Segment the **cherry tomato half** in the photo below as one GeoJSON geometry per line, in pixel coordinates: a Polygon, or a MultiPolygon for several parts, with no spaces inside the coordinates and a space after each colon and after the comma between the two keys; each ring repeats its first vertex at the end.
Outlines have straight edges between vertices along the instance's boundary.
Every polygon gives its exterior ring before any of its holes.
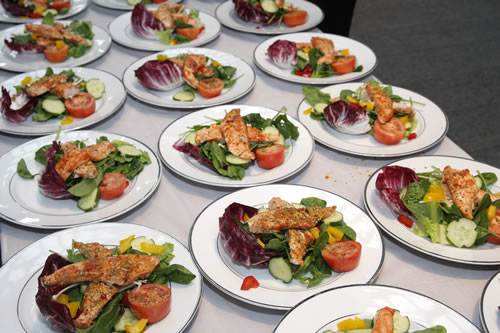
{"type": "Polygon", "coordinates": [[[302,25],[306,22],[307,18],[307,12],[305,11],[294,11],[283,15],[283,20],[286,25],[292,27],[302,25]]]}
{"type": "Polygon", "coordinates": [[[121,196],[128,185],[128,182],[126,178],[123,174],[116,172],[112,172],[110,173],[105,173],[102,180],[100,184],[99,183],[100,198],[104,200],[112,200],[117,198],[121,196]]]}
{"type": "Polygon", "coordinates": [[[133,289],[128,295],[128,301],[130,305],[130,308],[136,317],[148,320],[148,324],[157,322],[166,317],[170,310],[171,306],[171,292],[170,288],[162,284],[148,283],[149,284],[144,284],[133,289]]]}
{"type": "Polygon", "coordinates": [[[336,59],[334,63],[331,65],[335,72],[340,75],[350,73],[355,69],[356,60],[355,56],[350,55],[348,56],[341,57],[336,59]]]}
{"type": "Polygon", "coordinates": [[[276,144],[271,146],[266,147],[262,147],[255,149],[255,153],[258,165],[264,169],[272,169],[284,163],[285,157],[285,145],[276,144]]]}
{"type": "Polygon", "coordinates": [[[247,276],[243,281],[242,285],[240,289],[243,290],[248,290],[253,288],[257,288],[259,286],[259,282],[252,276],[247,276]]]}
{"type": "Polygon", "coordinates": [[[404,136],[406,129],[404,124],[399,118],[394,117],[390,119],[390,121],[383,124],[378,120],[375,121],[373,129],[374,131],[374,138],[379,142],[383,144],[389,145],[393,145],[399,143],[404,136]]]}
{"type": "Polygon", "coordinates": [[[340,241],[335,243],[326,245],[323,249],[321,253],[323,258],[330,267],[330,268],[336,272],[345,272],[350,271],[357,267],[359,263],[360,259],[362,246],[359,242],[353,241],[340,241]]]}
{"type": "Polygon", "coordinates": [[[58,11],[59,11],[64,8],[68,8],[68,10],[71,6],[71,1],[69,0],[54,0],[53,2],[49,4],[50,8],[52,8],[58,11]]]}
{"type": "Polygon", "coordinates": [[[409,228],[411,228],[413,224],[413,221],[406,215],[402,214],[398,217],[398,221],[402,224],[409,228]]]}
{"type": "Polygon", "coordinates": [[[198,92],[202,97],[207,98],[212,98],[217,96],[220,95],[224,87],[224,82],[221,80],[217,78],[213,78],[209,79],[204,79],[198,82],[198,92]]]}
{"type": "Polygon", "coordinates": [[[85,92],[80,92],[70,98],[67,98],[64,103],[66,108],[72,117],[77,118],[84,118],[89,116],[95,112],[96,106],[96,101],[94,97],[90,94],[85,92]]]}

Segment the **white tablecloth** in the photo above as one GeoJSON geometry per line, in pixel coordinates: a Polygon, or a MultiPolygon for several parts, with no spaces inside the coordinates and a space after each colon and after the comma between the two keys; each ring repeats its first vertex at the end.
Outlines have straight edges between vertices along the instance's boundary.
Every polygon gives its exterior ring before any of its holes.
{"type": "MultiPolygon", "coordinates": [[[[498,268],[486,268],[449,263],[420,254],[401,245],[384,236],[386,249],[384,265],[376,283],[402,287],[431,296],[455,309],[480,327],[478,304],[484,284],[498,268]]],[[[214,200],[226,194],[230,190],[203,186],[186,180],[164,168],[160,186],[157,191],[146,203],[116,221],[126,223],[135,223],[158,228],[174,236],[187,245],[190,226],[202,209],[214,200]]],[[[304,184],[324,189],[343,196],[362,207],[362,194],[365,182],[373,172],[389,161],[383,160],[358,158],[341,154],[317,144],[313,159],[307,168],[285,182],[291,184],[304,184]]],[[[235,329],[239,332],[270,332],[284,313],[260,308],[242,303],[227,296],[208,283],[204,283],[204,292],[198,314],[187,331],[192,332],[228,332],[235,329]]],[[[186,112],[148,106],[129,97],[122,109],[111,118],[97,125],[93,129],[125,134],[137,138],[157,151],[158,136],[166,126],[186,112]]],[[[276,109],[286,106],[291,114],[295,116],[297,107],[302,98],[301,85],[285,82],[267,75],[254,66],[257,74],[256,86],[249,94],[234,103],[260,105],[276,109]]],[[[205,46],[237,55],[252,64],[253,48],[268,37],[243,33],[223,28],[221,36],[205,46]]],[[[25,228],[2,221],[1,225],[1,246],[3,262],[27,245],[47,235],[52,231],[25,228]]],[[[114,43],[107,55],[86,66],[108,71],[120,77],[127,66],[136,59],[149,53],[126,48],[114,43]]],[[[104,28],[115,18],[125,12],[101,8],[91,3],[89,9],[73,18],[80,20],[90,20],[104,28]]],[[[471,157],[446,137],[441,144],[425,153],[466,157],[471,157]]],[[[197,8],[213,15],[216,7],[222,0],[187,0],[183,3],[189,8],[197,8]]],[[[0,135],[0,155],[29,140],[25,138],[0,135]]],[[[0,71],[0,81],[17,74],[0,71]]],[[[0,24],[2,29],[10,25],[0,24]]]]}

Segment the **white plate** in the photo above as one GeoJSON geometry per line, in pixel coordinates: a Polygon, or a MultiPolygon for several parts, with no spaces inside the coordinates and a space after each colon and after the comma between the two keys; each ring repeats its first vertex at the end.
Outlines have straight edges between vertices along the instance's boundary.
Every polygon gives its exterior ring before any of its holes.
{"type": "Polygon", "coordinates": [[[17,164],[22,157],[25,161],[28,169],[34,174],[44,169],[42,165],[34,160],[34,154],[40,147],[52,143],[56,136],[55,134],[35,139],[15,148],[0,158],[0,169],[4,171],[0,177],[0,186],[5,190],[0,192],[0,216],[9,221],[24,226],[45,229],[58,229],[71,227],[83,224],[105,221],[123,214],[137,206],[148,198],[158,186],[161,178],[161,166],[155,152],[142,143],[130,137],[106,132],[90,131],[74,131],[72,132],[62,132],[57,140],[64,142],[78,140],[84,140],[92,145],[100,136],[105,136],[110,140],[118,139],[131,143],[137,148],[148,152],[152,163],[145,166],[143,171],[132,180],[122,196],[117,199],[109,201],[101,200],[95,209],[89,212],[85,212],[78,208],[75,200],[69,199],[57,200],[46,197],[38,188],[37,178],[33,179],[25,179],[18,176],[16,172],[17,164]]]}
{"type": "Polygon", "coordinates": [[[128,92],[134,97],[144,102],[158,106],[176,109],[187,109],[200,108],[217,105],[230,102],[243,96],[249,92],[254,87],[256,75],[254,71],[250,65],[240,58],[225,52],[204,48],[179,48],[165,51],[144,57],[132,63],[124,72],[122,80],[128,92]],[[233,78],[239,78],[235,84],[230,88],[224,89],[220,95],[216,97],[208,99],[202,97],[196,93],[194,100],[190,102],[173,101],[173,96],[178,92],[183,91],[182,86],[173,90],[167,91],[159,91],[145,88],[135,76],[135,71],[147,61],[157,59],[157,55],[163,54],[170,58],[184,53],[198,54],[202,54],[218,62],[224,66],[234,66],[237,70],[233,78]]]}
{"type": "MultiPolygon", "coordinates": [[[[127,0],[92,0],[96,5],[107,8],[118,10],[133,10],[134,6],[130,5],[129,5],[127,0]]],[[[166,3],[172,4],[181,2],[184,0],[168,0],[164,2],[161,4],[166,3]]],[[[152,5],[147,5],[150,6],[157,6],[160,4],[150,4],[152,5]]]]}
{"type": "Polygon", "coordinates": [[[52,251],[65,254],[66,249],[71,248],[71,241],[76,240],[84,242],[98,242],[105,245],[118,245],[120,240],[132,235],[141,236],[152,239],[159,243],[169,242],[174,244],[174,253],[175,257],[172,262],[184,265],[197,277],[187,285],[172,283],[172,308],[167,317],[161,321],[148,327],[147,331],[152,333],[181,332],[193,318],[198,308],[202,292],[202,281],[201,276],[190,256],[188,249],[176,239],[164,232],[140,225],[120,223],[102,223],[72,228],[54,233],[43,238],[26,247],[10,259],[0,270],[0,282],[9,287],[1,289],[0,293],[3,301],[11,306],[5,306],[0,313],[0,317],[3,321],[2,330],[9,332],[25,332],[32,333],[61,332],[54,329],[41,314],[35,302],[35,296],[37,292],[37,279],[51,250],[52,251]]]}
{"type": "Polygon", "coordinates": [[[479,307],[480,313],[480,317],[482,326],[486,333],[492,333],[500,331],[500,323],[499,318],[500,312],[499,305],[500,307],[500,302],[497,295],[500,295],[500,271],[491,277],[491,278],[487,283],[483,291],[479,307]]]}
{"type": "MultiPolygon", "coordinates": [[[[70,17],[75,15],[85,10],[89,6],[90,2],[89,0],[71,0],[71,7],[67,14],[61,15],[57,15],[56,18],[58,20],[70,17]]],[[[13,23],[24,23],[37,22],[41,22],[41,19],[32,19],[30,18],[24,19],[14,16],[9,13],[5,11],[4,7],[0,5],[0,22],[13,23]]]]}
{"type": "MultiPolygon", "coordinates": [[[[96,109],[95,113],[85,118],[74,118],[70,124],[65,125],[61,125],[62,119],[54,119],[44,122],[40,122],[32,121],[31,115],[23,122],[17,124],[9,121],[4,117],[0,117],[0,132],[28,136],[38,136],[57,132],[60,126],[62,130],[72,130],[79,129],[93,125],[109,117],[119,110],[125,101],[126,97],[125,89],[119,78],[110,73],[104,71],[88,68],[79,67],[75,68],[56,69],[55,73],[70,69],[74,71],[76,75],[86,80],[97,78],[101,80],[105,86],[105,93],[101,98],[96,100],[96,109]]],[[[37,77],[44,76],[46,69],[17,75],[7,80],[1,85],[8,90],[11,95],[15,93],[15,86],[19,84],[26,76],[37,77]]]]}
{"type": "Polygon", "coordinates": [[[298,332],[311,332],[320,333],[329,329],[335,331],[337,327],[336,323],[357,316],[363,319],[369,319],[373,318],[377,310],[387,306],[398,309],[403,316],[408,316],[411,324],[410,331],[419,330],[437,325],[442,325],[451,333],[480,333],[479,329],[472,324],[468,319],[446,305],[422,294],[400,288],[381,285],[353,285],[327,290],[303,301],[286,314],[274,329],[273,333],[298,332]],[[314,320],[304,320],[304,318],[314,318],[314,320]]]}
{"type": "MultiPolygon", "coordinates": [[[[445,114],[438,106],[428,99],[421,95],[406,89],[397,87],[393,87],[394,94],[398,95],[405,99],[411,99],[425,104],[425,106],[414,104],[414,108],[416,112],[417,126],[414,132],[417,134],[417,138],[412,140],[403,139],[401,142],[395,145],[385,145],[376,141],[371,134],[352,135],[341,133],[334,129],[325,121],[320,121],[312,119],[309,115],[304,115],[304,111],[312,106],[304,99],[299,106],[297,111],[299,120],[309,129],[317,141],[333,149],[350,154],[367,157],[394,157],[407,155],[417,153],[428,149],[441,142],[444,138],[448,129],[448,120],[445,114]]],[[[339,96],[341,90],[349,89],[354,91],[365,83],[360,82],[355,83],[347,83],[326,87],[320,90],[327,93],[334,97],[339,96]]]]}
{"type": "MultiPolygon", "coordinates": [[[[375,279],[381,268],[384,257],[384,246],[380,233],[371,220],[359,207],[347,200],[335,194],[323,190],[301,185],[266,185],[240,190],[227,195],[217,200],[204,209],[193,224],[190,234],[189,245],[194,261],[206,279],[223,292],[237,299],[260,307],[284,310],[289,309],[304,299],[329,288],[359,283],[370,283],[375,279]],[[295,280],[287,285],[273,278],[267,268],[248,267],[234,263],[226,253],[219,236],[219,219],[224,213],[225,208],[234,202],[256,207],[264,205],[273,197],[279,197],[290,202],[300,202],[301,198],[314,196],[326,200],[328,205],[335,205],[338,211],[342,212],[345,220],[357,233],[357,241],[362,244],[362,250],[361,259],[358,267],[352,271],[340,274],[332,272],[332,276],[316,286],[307,290],[306,286],[295,280]],[[261,283],[258,288],[245,291],[240,290],[244,277],[252,275],[261,283]]],[[[289,330],[289,332],[303,332],[300,330],[289,330]]]]}
{"type": "Polygon", "coordinates": [[[270,38],[260,43],[254,50],[254,61],[259,68],[268,74],[287,81],[305,84],[335,84],[357,80],[373,72],[377,64],[377,60],[373,51],[365,45],[359,42],[349,38],[337,35],[322,33],[316,33],[304,32],[284,35],[270,38]],[[335,75],[325,78],[310,78],[298,76],[291,73],[292,68],[284,69],[280,68],[271,61],[266,54],[269,46],[278,40],[286,40],[296,42],[310,42],[312,37],[320,37],[332,40],[334,44],[335,50],[349,49],[350,54],[356,56],[356,66],[362,65],[364,69],[360,72],[354,72],[342,75],[335,75]]]}
{"type": "MultiPolygon", "coordinates": [[[[14,34],[23,34],[25,31],[23,23],[0,31],[0,69],[17,72],[24,72],[48,67],[57,68],[61,68],[74,67],[86,64],[99,58],[105,54],[109,49],[111,45],[111,38],[105,30],[94,24],[92,29],[94,36],[92,41],[93,45],[84,55],[78,58],[71,58],[59,63],[52,63],[47,60],[43,53],[24,53],[20,54],[11,50],[5,45],[4,40],[9,38],[14,34]]],[[[71,23],[71,21],[57,21],[65,25],[71,23]]]]}
{"type": "Polygon", "coordinates": [[[215,171],[197,161],[191,157],[174,149],[173,144],[182,137],[189,127],[199,124],[209,125],[214,122],[208,118],[217,119],[223,119],[226,113],[233,109],[240,109],[242,115],[253,113],[259,113],[265,118],[273,118],[278,111],[258,106],[236,105],[223,105],[198,111],[179,118],[164,129],[159,139],[158,148],[161,159],[166,166],[177,174],[194,181],[207,185],[229,187],[244,187],[272,183],[289,177],[306,167],[312,157],[314,150],[314,141],[308,130],[288,114],[288,119],[299,129],[299,138],[295,141],[288,139],[286,143],[289,147],[285,153],[285,161],[282,165],[270,170],[261,169],[256,165],[249,166],[245,171],[245,177],[241,180],[235,180],[220,175],[215,171]]]}
{"type": "Polygon", "coordinates": [[[215,15],[223,25],[235,30],[248,33],[269,35],[276,34],[282,34],[303,31],[313,28],[323,20],[324,14],[321,8],[310,2],[301,0],[291,0],[290,3],[295,7],[307,11],[308,15],[306,22],[302,25],[294,27],[288,27],[283,22],[280,26],[276,25],[267,25],[267,26],[257,22],[247,22],[236,16],[233,1],[228,1],[221,4],[216,8],[215,15]]]}
{"type": "MultiPolygon", "coordinates": [[[[487,243],[476,248],[461,248],[433,243],[429,240],[419,236],[396,220],[397,216],[393,213],[391,209],[384,204],[378,195],[375,185],[377,176],[381,172],[382,168],[374,173],[365,185],[364,196],[364,204],[367,212],[377,224],[381,228],[390,236],[401,243],[418,251],[444,260],[474,265],[500,265],[500,246],[487,243]]],[[[442,169],[448,165],[455,169],[464,169],[468,168],[472,174],[476,174],[476,171],[487,172],[492,172],[500,176],[500,169],[488,165],[477,161],[461,158],[449,156],[419,156],[398,160],[387,165],[397,165],[413,169],[416,172],[425,172],[432,171],[433,166],[442,169]]],[[[500,187],[497,182],[496,186],[490,187],[494,193],[500,192],[500,187]]]]}
{"type": "Polygon", "coordinates": [[[194,40],[188,43],[173,45],[167,45],[162,43],[158,40],[144,38],[137,35],[134,31],[131,24],[131,12],[123,14],[115,19],[109,24],[108,29],[111,36],[114,41],[127,47],[147,51],[161,51],[167,49],[182,48],[199,46],[207,43],[218,37],[221,31],[221,26],[217,19],[212,16],[200,11],[199,16],[200,20],[205,27],[202,33],[194,40]]]}

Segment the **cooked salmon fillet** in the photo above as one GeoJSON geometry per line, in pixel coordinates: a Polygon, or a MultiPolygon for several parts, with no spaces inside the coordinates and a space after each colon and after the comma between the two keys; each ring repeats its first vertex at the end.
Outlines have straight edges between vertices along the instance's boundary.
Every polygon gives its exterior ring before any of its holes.
{"type": "Polygon", "coordinates": [[[94,320],[100,313],[103,308],[112,298],[119,290],[117,287],[108,285],[108,284],[101,282],[91,282],[85,291],[83,300],[82,304],[80,308],[81,310],[80,315],[74,320],[76,328],[86,328],[90,327],[94,320]]]}
{"type": "Polygon", "coordinates": [[[84,243],[76,241],[73,241],[73,244],[74,248],[78,249],[83,256],[87,259],[93,259],[107,257],[111,257],[112,255],[111,251],[99,243],[95,242],[89,243],[84,243]]]}
{"type": "Polygon", "coordinates": [[[394,331],[394,322],[393,317],[395,310],[386,306],[378,311],[377,318],[374,324],[372,331],[372,333],[393,333],[394,331]]]}
{"type": "Polygon", "coordinates": [[[228,149],[232,154],[240,157],[244,159],[255,160],[255,155],[250,149],[250,143],[247,131],[247,127],[240,114],[240,109],[234,109],[227,113],[221,124],[221,131],[225,141],[228,149]]]}
{"type": "Polygon", "coordinates": [[[66,74],[57,74],[45,77],[44,77],[32,83],[26,90],[29,95],[33,97],[42,95],[48,92],[52,89],[58,85],[67,81],[68,77],[66,74]]]}
{"type": "Polygon", "coordinates": [[[452,199],[464,217],[471,219],[473,218],[472,212],[474,207],[476,196],[479,190],[473,177],[468,169],[461,170],[453,169],[449,166],[447,166],[443,169],[442,176],[442,180],[447,186],[451,194],[452,199]]]}
{"type": "Polygon", "coordinates": [[[288,241],[290,249],[290,262],[293,264],[302,266],[304,263],[303,259],[309,246],[314,240],[312,233],[308,230],[304,230],[290,229],[288,231],[288,237],[289,235],[288,241]]]}
{"type": "Polygon", "coordinates": [[[56,286],[62,286],[74,283],[89,281],[90,282],[103,282],[112,285],[123,286],[128,285],[136,280],[147,278],[160,262],[159,258],[155,256],[142,255],[136,254],[126,254],[110,257],[91,259],[65,266],[58,270],[52,274],[42,277],[41,279],[44,285],[49,287],[56,286]]]}
{"type": "Polygon", "coordinates": [[[366,83],[365,88],[371,100],[375,103],[377,115],[379,122],[383,124],[389,121],[394,115],[393,102],[387,94],[386,94],[380,89],[371,85],[370,83],[366,83]]]}
{"type": "MultiPolygon", "coordinates": [[[[213,124],[208,128],[204,128],[197,131],[196,132],[195,142],[198,144],[209,141],[224,141],[224,139],[221,130],[221,125],[213,124]]],[[[269,142],[278,142],[281,136],[274,134],[264,133],[258,129],[248,125],[246,125],[248,138],[250,142],[262,143],[269,142]]]]}

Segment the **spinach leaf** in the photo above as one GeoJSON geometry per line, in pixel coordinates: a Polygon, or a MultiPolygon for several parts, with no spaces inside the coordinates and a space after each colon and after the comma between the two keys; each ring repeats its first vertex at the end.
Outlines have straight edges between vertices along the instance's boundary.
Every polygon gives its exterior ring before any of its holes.
{"type": "Polygon", "coordinates": [[[66,8],[63,8],[58,11],[58,15],[63,15],[68,13],[69,12],[69,8],[65,7],[66,8]]]}
{"type": "MultiPolygon", "coordinates": [[[[317,62],[323,55],[320,51],[320,50],[316,48],[312,48],[308,53],[309,60],[309,64],[311,65],[313,69],[316,69],[317,67],[317,62]]],[[[331,66],[330,67],[331,69],[331,66]]]]}
{"type": "Polygon", "coordinates": [[[344,224],[335,227],[344,233],[343,240],[356,240],[356,232],[350,227],[344,223],[344,224]]]}
{"type": "Polygon", "coordinates": [[[437,325],[432,327],[417,331],[412,332],[415,333],[446,333],[447,331],[448,330],[444,327],[440,325],[437,325]]]}
{"type": "Polygon", "coordinates": [[[330,94],[322,92],[321,90],[313,86],[308,86],[304,85],[303,87],[302,85],[302,91],[306,99],[310,105],[314,107],[315,105],[319,103],[330,104],[330,100],[331,98],[330,94]]]}
{"type": "Polygon", "coordinates": [[[313,197],[306,197],[308,198],[303,198],[300,203],[300,204],[305,206],[308,207],[326,207],[327,203],[326,201],[319,198],[313,197]]]}
{"type": "Polygon", "coordinates": [[[66,30],[87,39],[91,39],[94,37],[94,33],[92,31],[92,22],[90,21],[84,21],[80,22],[78,21],[72,21],[67,27],[66,25],[66,30]]]}
{"type": "Polygon", "coordinates": [[[291,138],[296,141],[299,136],[299,132],[296,126],[288,120],[286,114],[281,114],[274,118],[272,122],[272,123],[279,131],[283,136],[286,139],[291,138]]]}
{"type": "Polygon", "coordinates": [[[246,124],[258,129],[262,130],[266,127],[271,125],[271,121],[268,119],[264,118],[258,113],[251,113],[249,114],[242,117],[242,118],[245,123],[246,124]]]}
{"type": "Polygon", "coordinates": [[[480,212],[483,210],[488,209],[491,204],[491,199],[490,195],[484,195],[482,199],[479,204],[473,212],[474,217],[475,216],[480,212]]]}
{"type": "Polygon", "coordinates": [[[336,74],[331,65],[327,64],[320,64],[322,65],[317,65],[315,70],[311,73],[311,77],[314,78],[322,78],[329,77],[335,74],[336,74]]]}
{"type": "Polygon", "coordinates": [[[312,119],[322,121],[320,120],[325,120],[325,117],[323,112],[321,112],[313,111],[309,114],[312,119]]]}
{"type": "Polygon", "coordinates": [[[174,25],[175,27],[180,29],[187,28],[192,28],[193,26],[181,20],[177,19],[174,20],[174,25]]]}
{"type": "Polygon", "coordinates": [[[72,288],[65,292],[66,295],[68,295],[68,298],[70,302],[77,301],[81,301],[83,297],[83,293],[81,291],[80,285],[79,285],[72,288]]]}
{"type": "Polygon", "coordinates": [[[271,250],[274,251],[285,252],[288,248],[288,242],[286,238],[285,237],[279,238],[281,237],[275,237],[271,239],[265,244],[265,249],[271,250]]]}
{"type": "Polygon", "coordinates": [[[356,67],[353,71],[354,72],[362,72],[363,70],[363,65],[360,65],[356,67]]]}
{"type": "Polygon", "coordinates": [[[98,173],[97,177],[93,178],[85,178],[80,182],[67,189],[68,191],[69,192],[75,196],[79,197],[83,197],[89,195],[100,183],[102,181],[103,175],[105,171],[103,168],[98,168],[98,173]]]}
{"type": "Polygon", "coordinates": [[[191,39],[185,36],[178,34],[176,34],[174,38],[176,42],[176,44],[180,44],[187,43],[191,41],[191,39]]]}
{"type": "Polygon", "coordinates": [[[13,35],[13,37],[12,38],[15,43],[26,44],[35,44],[36,40],[32,38],[32,35],[30,34],[23,34],[21,35],[13,35]]]}
{"type": "Polygon", "coordinates": [[[110,302],[108,302],[97,319],[96,323],[88,328],[81,329],[77,328],[77,333],[94,333],[111,332],[113,327],[118,320],[120,316],[120,303],[123,297],[124,291],[115,296],[110,302]]]}
{"type": "Polygon", "coordinates": [[[347,101],[347,96],[352,97],[354,93],[354,91],[347,89],[343,89],[345,90],[341,90],[340,95],[340,100],[347,101]]]}
{"type": "Polygon", "coordinates": [[[53,25],[55,22],[55,15],[53,15],[53,14],[49,12],[43,16],[42,23],[43,24],[53,25]]]}
{"type": "MultiPolygon", "coordinates": [[[[301,58],[303,57],[298,56],[297,58],[297,62],[296,66],[298,70],[303,71],[305,67],[306,67],[308,63],[307,59],[301,58]]],[[[296,69],[293,69],[293,74],[295,74],[296,69]]]]}
{"type": "Polygon", "coordinates": [[[25,161],[23,160],[25,159],[22,159],[18,162],[17,167],[17,174],[21,177],[27,179],[32,179],[38,174],[31,174],[31,173],[28,169],[25,161]]]}

